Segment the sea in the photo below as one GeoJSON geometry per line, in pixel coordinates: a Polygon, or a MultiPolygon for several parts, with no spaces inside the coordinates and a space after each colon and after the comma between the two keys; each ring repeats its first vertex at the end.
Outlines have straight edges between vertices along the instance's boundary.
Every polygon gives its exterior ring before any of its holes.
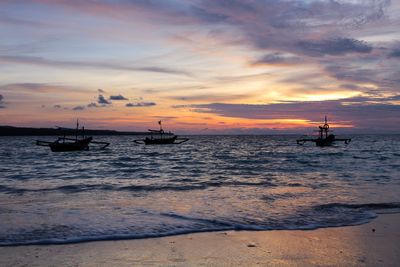
{"type": "Polygon", "coordinates": [[[354,135],[349,145],[339,143],[331,147],[317,147],[313,144],[296,145],[297,136],[283,135],[278,136],[188,136],[189,141],[179,145],[140,145],[133,142],[136,136],[95,136],[94,140],[110,142],[110,146],[102,151],[94,148],[88,151],[56,153],[45,147],[35,146],[35,139],[54,141],[55,137],[0,137],[0,246],[39,244],[60,244],[101,240],[112,240],[148,238],[199,232],[235,230],[297,230],[365,224],[383,213],[400,213],[400,135],[354,135]]]}

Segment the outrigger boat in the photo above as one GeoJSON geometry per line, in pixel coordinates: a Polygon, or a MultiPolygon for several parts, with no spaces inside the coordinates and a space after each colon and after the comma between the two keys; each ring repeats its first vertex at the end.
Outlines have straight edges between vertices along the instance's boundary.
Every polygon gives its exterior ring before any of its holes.
{"type": "Polygon", "coordinates": [[[82,127],[82,133],[79,139],[79,123],[77,120],[77,125],[75,133],[75,138],[67,138],[65,133],[63,137],[59,137],[56,141],[51,142],[38,140],[36,141],[36,145],[41,146],[49,146],[52,152],[61,152],[76,151],[89,150],[89,144],[96,144],[101,145],[99,149],[105,149],[111,143],[93,141],[93,137],[85,137],[84,131],[84,127],[82,127]]]}
{"type": "Polygon", "coordinates": [[[327,118],[325,115],[325,122],[324,124],[319,126],[319,134],[318,138],[314,139],[300,139],[296,140],[298,145],[302,145],[307,142],[315,142],[317,147],[318,146],[322,147],[325,146],[331,146],[334,142],[341,141],[346,143],[344,144],[348,144],[351,142],[351,138],[341,138],[343,139],[338,138],[333,134],[329,134],[328,135],[330,126],[327,122],[327,118]]]}
{"type": "Polygon", "coordinates": [[[151,129],[147,130],[150,132],[150,137],[146,137],[145,139],[138,139],[134,140],[135,143],[140,144],[150,145],[171,144],[180,144],[185,142],[189,140],[188,138],[180,138],[172,133],[171,132],[165,133],[162,127],[161,121],[159,121],[160,129],[158,130],[153,130],[151,129]]]}

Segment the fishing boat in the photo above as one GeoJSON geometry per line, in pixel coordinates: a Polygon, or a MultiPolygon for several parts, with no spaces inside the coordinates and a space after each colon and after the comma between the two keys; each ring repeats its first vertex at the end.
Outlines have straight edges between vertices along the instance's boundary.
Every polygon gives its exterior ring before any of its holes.
{"type": "Polygon", "coordinates": [[[140,144],[151,145],[172,144],[180,144],[185,142],[189,140],[188,138],[180,138],[176,135],[170,132],[165,132],[162,128],[162,124],[160,120],[158,123],[160,127],[160,129],[159,130],[155,130],[149,129],[150,137],[146,137],[145,139],[138,139],[134,140],[135,143],[140,144]]]}
{"type": "Polygon", "coordinates": [[[333,134],[329,134],[330,128],[329,124],[327,122],[327,116],[325,116],[325,122],[324,124],[319,126],[319,130],[318,131],[319,133],[318,138],[308,138],[300,139],[296,140],[298,145],[302,145],[307,142],[315,142],[316,146],[322,147],[326,146],[330,146],[335,142],[339,142],[341,141],[345,143],[345,144],[349,144],[351,142],[351,138],[338,138],[333,134]]]}
{"type": "Polygon", "coordinates": [[[84,131],[84,127],[82,127],[82,132],[79,136],[79,123],[77,120],[77,124],[75,132],[75,138],[69,138],[65,135],[52,142],[46,141],[37,140],[35,145],[42,146],[49,146],[52,152],[61,152],[78,151],[89,150],[89,145],[92,144],[100,145],[99,149],[105,149],[111,143],[93,141],[93,137],[86,137],[84,131]]]}

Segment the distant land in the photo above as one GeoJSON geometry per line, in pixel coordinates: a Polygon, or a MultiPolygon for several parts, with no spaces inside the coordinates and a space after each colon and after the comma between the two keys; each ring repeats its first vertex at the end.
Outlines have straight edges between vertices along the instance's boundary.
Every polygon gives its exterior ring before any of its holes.
{"type": "MultiPolygon", "coordinates": [[[[0,136],[42,136],[67,135],[75,135],[75,129],[65,128],[36,128],[24,127],[4,126],[0,126],[0,136]]],[[[130,132],[126,131],[106,130],[97,130],[85,129],[85,135],[148,135],[148,132],[130,132]]],[[[80,134],[83,131],[79,131],[80,134]]]]}

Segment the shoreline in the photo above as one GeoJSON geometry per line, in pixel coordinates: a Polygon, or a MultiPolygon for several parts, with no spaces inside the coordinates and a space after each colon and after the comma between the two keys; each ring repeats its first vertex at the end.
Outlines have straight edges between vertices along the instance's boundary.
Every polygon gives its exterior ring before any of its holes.
{"type": "Polygon", "coordinates": [[[197,266],[201,265],[214,266],[294,266],[397,266],[400,259],[400,213],[382,214],[368,223],[362,225],[322,228],[311,230],[281,230],[259,231],[224,231],[195,233],[153,238],[84,242],[80,243],[49,245],[25,245],[0,247],[0,266],[144,266],[197,266]]]}

